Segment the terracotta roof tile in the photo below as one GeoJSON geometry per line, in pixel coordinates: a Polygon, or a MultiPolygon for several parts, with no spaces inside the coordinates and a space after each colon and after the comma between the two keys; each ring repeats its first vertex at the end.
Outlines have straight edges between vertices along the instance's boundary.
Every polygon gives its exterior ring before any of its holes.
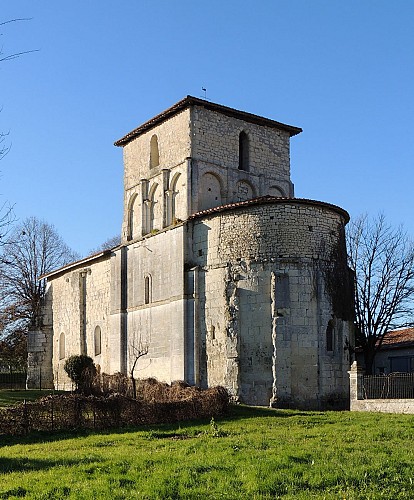
{"type": "Polygon", "coordinates": [[[67,264],[57,269],[40,276],[39,280],[47,278],[64,272],[75,267],[77,267],[85,265],[104,256],[109,256],[114,249],[119,247],[114,247],[111,249],[106,249],[93,254],[73,262],[67,264]]]}
{"type": "Polygon", "coordinates": [[[346,223],[349,221],[349,214],[343,209],[335,205],[329,203],[313,200],[299,198],[283,197],[276,197],[268,195],[267,196],[259,197],[243,201],[218,206],[192,214],[188,219],[189,220],[209,215],[226,211],[233,209],[237,209],[252,205],[271,204],[289,204],[310,205],[323,207],[332,209],[340,213],[344,216],[346,223]]]}
{"type": "Polygon", "coordinates": [[[124,146],[140,135],[163,121],[189,107],[195,105],[230,116],[249,122],[274,128],[278,128],[287,131],[292,136],[299,134],[302,130],[301,128],[292,126],[250,113],[238,110],[188,95],[183,99],[130,132],[113,144],[116,146],[124,146]]]}
{"type": "Polygon", "coordinates": [[[414,344],[414,328],[404,328],[406,329],[401,329],[388,332],[384,338],[382,348],[392,348],[401,347],[405,346],[409,344],[414,344]]]}

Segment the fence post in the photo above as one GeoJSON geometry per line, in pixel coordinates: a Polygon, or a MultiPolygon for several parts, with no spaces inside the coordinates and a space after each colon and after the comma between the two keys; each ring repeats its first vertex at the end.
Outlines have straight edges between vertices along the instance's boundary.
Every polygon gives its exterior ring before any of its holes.
{"type": "Polygon", "coordinates": [[[356,360],[352,363],[350,371],[348,371],[350,382],[350,403],[352,409],[352,401],[364,399],[363,392],[363,380],[364,370],[358,365],[356,360]]]}

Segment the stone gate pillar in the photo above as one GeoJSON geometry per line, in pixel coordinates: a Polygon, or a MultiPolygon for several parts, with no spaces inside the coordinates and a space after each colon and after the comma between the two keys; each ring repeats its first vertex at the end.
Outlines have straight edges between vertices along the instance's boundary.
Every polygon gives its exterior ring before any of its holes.
{"type": "Polygon", "coordinates": [[[355,401],[364,399],[363,394],[363,380],[364,370],[358,366],[356,359],[352,364],[350,371],[348,371],[350,383],[350,409],[353,410],[353,404],[355,401]]]}

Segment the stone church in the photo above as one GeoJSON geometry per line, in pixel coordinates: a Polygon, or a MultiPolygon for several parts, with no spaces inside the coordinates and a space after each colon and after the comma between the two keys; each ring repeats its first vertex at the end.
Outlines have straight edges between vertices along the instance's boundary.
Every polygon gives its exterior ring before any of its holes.
{"type": "Polygon", "coordinates": [[[139,350],[148,352],[138,360],[134,374],[138,378],[153,377],[166,382],[181,380],[204,387],[224,385],[234,398],[249,404],[310,408],[343,407],[348,399],[348,373],[352,340],[352,280],[347,269],[344,229],[350,217],[342,208],[323,202],[296,198],[290,176],[290,138],[302,132],[299,128],[193,97],[188,96],[118,140],[115,145],[123,148],[124,168],[124,205],[121,244],[46,274],[47,294],[39,329],[30,333],[28,387],[41,385],[61,389],[72,387],[63,369],[66,357],[75,354],[88,354],[104,373],[129,372],[139,350]]]}

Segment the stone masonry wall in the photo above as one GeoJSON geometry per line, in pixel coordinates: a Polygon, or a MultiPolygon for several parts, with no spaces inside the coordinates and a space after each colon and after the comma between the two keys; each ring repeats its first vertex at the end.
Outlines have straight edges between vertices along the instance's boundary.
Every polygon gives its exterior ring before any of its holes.
{"type": "Polygon", "coordinates": [[[249,403],[258,404],[269,404],[270,400],[278,406],[319,407],[344,403],[347,398],[349,355],[344,349],[351,334],[349,322],[334,317],[331,301],[327,294],[321,264],[327,259],[330,249],[338,243],[345,221],[341,212],[319,203],[282,202],[250,206],[206,216],[194,221],[192,260],[204,273],[204,284],[199,293],[204,297],[201,329],[206,351],[205,376],[209,385],[211,380],[225,385],[236,396],[249,403]],[[330,320],[334,321],[334,349],[327,352],[326,329],[330,320]]]}
{"type": "Polygon", "coordinates": [[[194,105],[158,125],[134,139],[124,147],[124,216],[122,233],[123,241],[134,240],[149,232],[169,226],[175,219],[184,220],[191,214],[210,207],[266,195],[283,196],[293,196],[293,187],[290,180],[289,133],[279,129],[254,124],[194,105]],[[248,171],[239,170],[239,137],[241,130],[247,134],[249,145],[248,171]],[[159,166],[150,168],[151,139],[155,134],[158,138],[159,154],[159,166]]]}
{"type": "Polygon", "coordinates": [[[133,240],[142,235],[142,221],[145,217],[144,210],[155,210],[155,222],[152,229],[160,229],[170,224],[163,222],[166,205],[165,195],[167,190],[172,192],[168,195],[174,198],[175,208],[174,218],[183,220],[189,215],[187,209],[187,160],[190,156],[190,125],[189,110],[187,109],[174,116],[139,136],[123,147],[124,161],[124,214],[122,234],[123,242],[128,240],[129,215],[132,203],[137,196],[134,209],[135,225],[137,230],[133,235],[133,240]],[[157,135],[159,151],[159,165],[153,168],[150,167],[150,155],[151,139],[153,135],[157,135]],[[144,200],[150,200],[153,204],[151,208],[144,207],[144,200]]]}
{"type": "Polygon", "coordinates": [[[53,296],[53,371],[55,387],[61,389],[71,389],[71,383],[63,368],[65,360],[71,355],[84,354],[90,356],[102,371],[109,373],[111,369],[109,363],[111,346],[109,342],[110,278],[110,258],[108,256],[101,259],[70,270],[50,280],[53,296]],[[97,326],[101,328],[101,354],[95,355],[94,333],[97,326]],[[60,340],[63,332],[65,341],[64,358],[60,359],[60,340]],[[83,293],[83,283],[86,285],[83,293]]]}
{"type": "Polygon", "coordinates": [[[265,195],[286,196],[293,196],[293,188],[290,180],[289,133],[278,129],[257,125],[197,106],[192,108],[192,150],[193,170],[198,174],[193,177],[192,193],[193,213],[209,207],[204,205],[202,197],[206,179],[213,174],[218,180],[221,190],[221,202],[212,206],[238,201],[265,195]],[[249,154],[248,171],[239,170],[239,135],[243,131],[248,135],[249,145],[249,154]]]}
{"type": "Polygon", "coordinates": [[[134,377],[154,377],[167,382],[184,379],[202,386],[225,385],[234,398],[253,404],[321,408],[347,399],[349,358],[346,349],[351,337],[350,323],[337,310],[327,272],[335,249],[339,248],[338,259],[346,255],[343,237],[347,214],[340,209],[323,203],[293,199],[293,186],[290,180],[289,131],[256,124],[196,105],[191,105],[133,139],[124,146],[124,213],[122,229],[122,246],[112,253],[89,261],[50,277],[50,292],[53,296],[53,341],[50,320],[44,323],[42,332],[32,339],[33,355],[44,356],[40,361],[46,366],[53,350],[53,372],[55,388],[70,388],[71,384],[62,368],[68,355],[89,354],[104,373],[130,372],[137,350],[149,350],[138,362],[134,377]],[[190,218],[196,212],[267,195],[276,198],[190,218]],[[101,353],[95,352],[95,330],[101,330],[101,353]],[[246,162],[239,168],[240,145],[246,162]],[[240,132],[246,133],[247,141],[240,143],[240,132]],[[63,337],[65,341],[64,356],[61,348],[63,337]]]}
{"type": "Polygon", "coordinates": [[[128,276],[127,295],[127,311],[128,317],[127,328],[128,372],[134,360],[134,351],[139,344],[148,347],[148,353],[138,361],[135,376],[140,378],[153,377],[166,382],[184,379],[185,352],[184,305],[184,230],[183,225],[164,231],[128,246],[127,253],[127,272],[128,276]],[[146,297],[146,285],[149,287],[146,297]]]}
{"type": "Polygon", "coordinates": [[[194,105],[191,116],[192,124],[192,158],[206,162],[225,166],[232,169],[238,169],[239,163],[239,134],[243,131],[249,136],[249,170],[251,174],[262,175],[267,179],[290,180],[290,162],[289,149],[290,137],[288,132],[278,129],[251,123],[194,105]]]}
{"type": "Polygon", "coordinates": [[[186,109],[144,133],[125,145],[123,149],[124,161],[124,184],[125,190],[132,188],[144,178],[146,179],[153,175],[158,173],[159,169],[165,168],[170,169],[177,165],[190,156],[190,111],[186,109]],[[150,169],[150,146],[151,138],[154,134],[158,136],[159,156],[159,167],[150,169]]]}
{"type": "Polygon", "coordinates": [[[43,328],[38,330],[32,330],[28,332],[27,344],[28,350],[28,361],[26,385],[27,389],[44,389],[53,388],[53,375],[51,367],[52,363],[52,334],[50,329],[47,328],[43,328]]]}
{"type": "Polygon", "coordinates": [[[47,286],[40,323],[39,327],[35,330],[29,330],[27,339],[28,359],[27,376],[26,385],[27,389],[45,389],[54,387],[52,366],[53,344],[52,304],[52,296],[50,286],[47,286]]]}

